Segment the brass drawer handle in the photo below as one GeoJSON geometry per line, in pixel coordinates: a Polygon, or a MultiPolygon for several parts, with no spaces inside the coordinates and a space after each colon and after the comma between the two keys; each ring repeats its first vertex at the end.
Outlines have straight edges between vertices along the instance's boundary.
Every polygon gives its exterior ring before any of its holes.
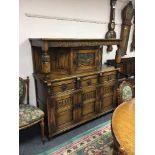
{"type": "Polygon", "coordinates": [[[91,80],[87,81],[87,84],[88,86],[92,84],[91,80]]]}
{"type": "Polygon", "coordinates": [[[61,87],[62,91],[65,91],[67,89],[67,85],[66,84],[62,84],[61,87]]]}

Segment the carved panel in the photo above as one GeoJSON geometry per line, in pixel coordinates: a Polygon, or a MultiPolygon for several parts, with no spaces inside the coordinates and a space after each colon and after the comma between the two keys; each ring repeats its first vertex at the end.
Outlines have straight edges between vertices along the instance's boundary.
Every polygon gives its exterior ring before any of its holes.
{"type": "Polygon", "coordinates": [[[68,73],[69,71],[69,58],[68,49],[56,48],[54,49],[50,49],[50,53],[52,61],[51,64],[52,71],[57,72],[60,74],[61,73],[68,73]]]}
{"type": "Polygon", "coordinates": [[[73,60],[72,73],[80,73],[88,71],[99,70],[101,68],[101,64],[99,63],[102,59],[100,55],[101,54],[102,54],[100,50],[100,47],[90,47],[92,48],[85,47],[87,48],[80,49],[80,50],[75,48],[71,51],[73,54],[73,60]]]}
{"type": "Polygon", "coordinates": [[[108,95],[113,93],[113,86],[107,86],[109,87],[104,87],[104,91],[103,89],[104,93],[104,96],[108,95]]]}
{"type": "Polygon", "coordinates": [[[50,57],[47,53],[43,53],[41,57],[42,63],[42,72],[45,73],[50,73],[50,57]]]}
{"type": "Polygon", "coordinates": [[[83,97],[83,101],[90,100],[90,99],[94,99],[96,96],[96,92],[94,91],[90,91],[92,92],[84,93],[83,97]]]}
{"type": "Polygon", "coordinates": [[[96,103],[96,89],[92,88],[88,89],[83,90],[82,100],[82,102],[83,100],[81,109],[82,113],[82,117],[88,118],[92,115],[94,115],[96,108],[95,109],[96,105],[95,107],[96,103]]]}
{"type": "Polygon", "coordinates": [[[68,97],[70,98],[66,98],[61,100],[56,101],[56,104],[57,112],[60,112],[65,111],[71,108],[72,108],[72,102],[73,104],[72,98],[68,97]]]}
{"type": "Polygon", "coordinates": [[[56,99],[55,101],[56,109],[56,122],[57,126],[63,126],[67,124],[72,122],[73,120],[73,100],[71,96],[62,96],[62,100],[61,97],[56,99]]]}
{"type": "Polygon", "coordinates": [[[104,111],[108,109],[109,107],[109,111],[113,106],[113,96],[111,95],[112,96],[108,96],[103,98],[102,107],[102,111],[104,111]]]}
{"type": "Polygon", "coordinates": [[[78,67],[83,66],[95,65],[95,53],[78,53],[77,56],[77,65],[78,67]]]}

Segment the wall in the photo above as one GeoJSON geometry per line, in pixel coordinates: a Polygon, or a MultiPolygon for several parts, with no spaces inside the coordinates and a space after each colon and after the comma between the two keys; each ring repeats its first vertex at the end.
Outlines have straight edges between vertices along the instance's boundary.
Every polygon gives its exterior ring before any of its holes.
{"type": "MultiPolygon", "coordinates": [[[[34,82],[32,74],[33,72],[33,68],[31,52],[30,44],[27,38],[88,38],[104,38],[105,34],[108,30],[108,26],[110,14],[110,0],[51,0],[21,0],[19,4],[20,4],[19,9],[19,22],[20,34],[19,39],[20,37],[19,44],[19,76],[23,77],[30,76],[30,102],[32,105],[36,105],[35,96],[35,91],[34,82]],[[58,21],[58,17],[68,18],[72,20],[72,18],[82,20],[82,22],[73,21],[59,20],[58,21]],[[29,17],[26,15],[36,15],[39,17],[29,17]],[[46,18],[40,18],[42,14],[46,18]],[[51,19],[55,16],[57,19],[51,19]]],[[[116,14],[115,12],[116,20],[116,25],[115,30],[117,34],[117,38],[121,37],[120,36],[121,24],[121,11],[124,6],[128,3],[128,0],[118,0],[116,4],[116,14]]],[[[115,56],[116,47],[114,45],[114,52],[106,53],[106,47],[103,48],[103,63],[108,59],[113,59],[115,56]]],[[[126,57],[130,57],[134,56],[134,52],[130,52],[128,48],[126,57]]],[[[130,33],[129,46],[132,38],[133,26],[130,33]]]]}

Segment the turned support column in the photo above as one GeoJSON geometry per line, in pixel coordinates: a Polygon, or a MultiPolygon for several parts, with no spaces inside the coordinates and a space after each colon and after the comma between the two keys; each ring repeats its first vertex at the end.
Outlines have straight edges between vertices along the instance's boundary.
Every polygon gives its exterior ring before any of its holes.
{"type": "Polygon", "coordinates": [[[115,68],[119,68],[120,67],[121,59],[121,51],[119,45],[117,45],[118,48],[117,49],[115,57],[115,68]]]}
{"type": "Polygon", "coordinates": [[[51,66],[50,60],[50,56],[48,52],[49,48],[48,50],[48,41],[43,41],[42,46],[42,54],[41,59],[42,63],[41,68],[42,66],[41,70],[43,74],[44,73],[45,74],[45,78],[48,79],[49,77],[49,75],[51,71],[51,67],[50,64],[51,66]]]}

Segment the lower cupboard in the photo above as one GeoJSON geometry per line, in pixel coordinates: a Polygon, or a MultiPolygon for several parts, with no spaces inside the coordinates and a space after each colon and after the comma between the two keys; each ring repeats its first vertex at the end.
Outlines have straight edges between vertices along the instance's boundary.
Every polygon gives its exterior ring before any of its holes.
{"type": "Polygon", "coordinates": [[[45,111],[45,116],[46,124],[48,131],[48,137],[50,138],[56,135],[83,123],[93,119],[113,110],[116,104],[116,95],[115,89],[117,82],[116,78],[117,76],[117,69],[111,69],[111,70],[99,72],[94,72],[87,75],[85,74],[83,75],[81,74],[77,76],[64,78],[56,80],[44,82],[36,76],[35,79],[37,87],[37,101],[40,108],[45,111]]]}

